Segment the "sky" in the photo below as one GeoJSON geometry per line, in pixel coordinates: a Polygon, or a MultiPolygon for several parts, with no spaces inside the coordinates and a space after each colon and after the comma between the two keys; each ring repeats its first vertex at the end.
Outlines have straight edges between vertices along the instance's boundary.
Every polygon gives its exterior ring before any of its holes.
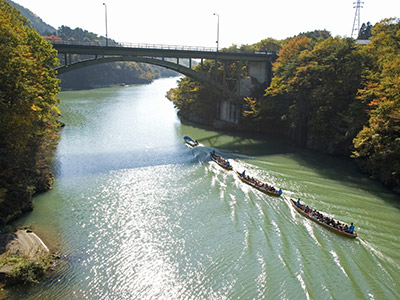
{"type": "MultiPolygon", "coordinates": [[[[217,39],[219,22],[219,48],[234,45],[253,44],[267,38],[282,39],[296,35],[302,32],[327,29],[334,36],[351,37],[354,18],[356,10],[353,3],[358,0],[338,0],[334,1],[318,0],[305,0],[301,1],[289,0],[208,0],[195,1],[191,0],[65,0],[14,0],[40,17],[43,21],[56,28],[63,25],[73,28],[79,27],[102,36],[106,36],[105,13],[107,9],[107,21],[108,37],[118,42],[124,42],[138,44],[159,44],[193,46],[215,47],[217,39]]],[[[364,0],[360,13],[361,24],[369,22],[373,24],[390,17],[400,17],[400,0],[364,0]]]]}

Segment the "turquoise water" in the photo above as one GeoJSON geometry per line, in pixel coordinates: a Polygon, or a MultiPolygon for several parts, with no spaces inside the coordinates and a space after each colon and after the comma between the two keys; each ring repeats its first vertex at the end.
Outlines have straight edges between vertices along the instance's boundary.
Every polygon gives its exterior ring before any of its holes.
{"type": "Polygon", "coordinates": [[[7,290],[9,299],[400,299],[400,293],[400,199],[378,183],[361,174],[351,160],[320,155],[295,146],[285,140],[248,135],[231,134],[204,129],[181,123],[172,104],[165,97],[166,92],[176,85],[176,78],[158,80],[149,85],[142,85],[60,93],[63,120],[66,124],[56,156],[56,180],[52,191],[34,198],[35,210],[18,221],[18,225],[31,225],[46,242],[60,252],[61,258],[51,277],[40,284],[7,290]],[[352,240],[337,235],[299,215],[287,202],[290,197],[301,198],[302,202],[346,223],[354,222],[360,238],[352,240]],[[210,160],[209,153],[213,149],[230,161],[234,168],[283,189],[285,197],[277,198],[266,195],[241,182],[232,171],[226,171],[210,160]],[[192,149],[184,145],[183,135],[197,139],[202,145],[192,149]]]}

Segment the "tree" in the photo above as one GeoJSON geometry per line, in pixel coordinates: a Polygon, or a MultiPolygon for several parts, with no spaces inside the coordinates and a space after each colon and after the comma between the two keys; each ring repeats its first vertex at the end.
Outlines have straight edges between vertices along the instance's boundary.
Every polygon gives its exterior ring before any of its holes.
{"type": "MultiPolygon", "coordinates": [[[[176,90],[174,104],[179,110],[180,116],[193,120],[211,122],[215,119],[217,111],[217,104],[219,97],[219,93],[215,89],[208,86],[189,77],[183,77],[178,83],[178,87],[176,90]]],[[[214,74],[215,70],[215,63],[211,60],[206,60],[202,64],[196,65],[194,69],[204,74],[214,74]]]]}
{"type": "Polygon", "coordinates": [[[400,19],[387,19],[376,24],[373,28],[373,35],[371,38],[371,43],[366,46],[365,50],[370,56],[370,66],[366,71],[364,88],[359,91],[359,101],[369,104],[369,121],[359,133],[354,140],[355,151],[354,155],[362,168],[388,186],[399,189],[400,185],[400,65],[400,44],[399,40],[400,32],[400,19]]]}
{"type": "Polygon", "coordinates": [[[57,133],[58,127],[57,118],[59,114],[57,106],[58,80],[53,68],[58,64],[57,53],[48,42],[44,41],[36,31],[30,27],[27,20],[14,8],[4,0],[0,0],[0,192],[0,222],[9,219],[22,210],[31,206],[31,195],[36,190],[45,190],[51,184],[53,177],[50,171],[51,154],[57,141],[57,133]]]}
{"type": "Polygon", "coordinates": [[[273,70],[275,74],[270,87],[266,91],[266,96],[261,106],[261,113],[267,117],[275,114],[289,131],[289,135],[299,143],[316,150],[329,153],[344,153],[349,152],[349,147],[353,138],[360,128],[355,118],[362,114],[363,108],[355,104],[355,96],[360,85],[364,59],[352,40],[337,37],[333,38],[312,40],[303,34],[290,40],[281,50],[273,70]]]}
{"type": "Polygon", "coordinates": [[[311,39],[316,40],[323,40],[327,39],[332,36],[331,35],[329,31],[325,30],[316,30],[307,32],[303,33],[300,33],[299,36],[305,36],[311,39]]]}
{"type": "Polygon", "coordinates": [[[367,22],[367,24],[363,23],[360,29],[357,39],[360,40],[368,40],[372,35],[372,26],[370,22],[367,22]]]}

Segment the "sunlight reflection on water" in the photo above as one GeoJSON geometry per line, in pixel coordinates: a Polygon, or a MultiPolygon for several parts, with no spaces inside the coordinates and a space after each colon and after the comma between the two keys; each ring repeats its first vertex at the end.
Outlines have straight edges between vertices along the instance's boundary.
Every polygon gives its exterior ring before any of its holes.
{"type": "Polygon", "coordinates": [[[171,103],[164,98],[165,93],[174,83],[174,79],[155,81],[152,85],[65,93],[61,95],[63,116],[67,124],[57,153],[58,173],[53,191],[36,197],[34,211],[21,220],[21,224],[48,227],[57,234],[62,257],[53,277],[39,285],[12,289],[9,299],[60,299],[331,299],[400,298],[400,289],[396,284],[399,271],[400,210],[391,196],[380,187],[349,167],[348,161],[320,156],[277,140],[265,140],[211,131],[181,124],[171,103]],[[336,235],[298,214],[288,202],[289,197],[300,197],[304,202],[345,222],[355,221],[361,237],[354,241],[336,235]],[[283,189],[284,197],[270,197],[241,182],[234,172],[228,172],[209,160],[209,153],[213,147],[232,162],[233,168],[283,189]],[[190,149],[183,144],[184,134],[198,138],[203,146],[190,149]]]}

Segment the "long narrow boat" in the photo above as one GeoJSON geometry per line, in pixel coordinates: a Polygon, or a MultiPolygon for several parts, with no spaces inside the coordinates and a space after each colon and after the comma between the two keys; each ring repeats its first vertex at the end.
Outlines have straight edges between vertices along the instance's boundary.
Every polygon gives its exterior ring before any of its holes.
{"type": "Polygon", "coordinates": [[[198,141],[194,140],[191,138],[187,136],[184,136],[183,139],[184,139],[186,144],[192,147],[194,147],[198,145],[199,144],[198,141]]]}
{"type": "Polygon", "coordinates": [[[339,229],[317,219],[307,213],[302,209],[296,205],[296,201],[292,199],[290,199],[290,202],[295,209],[302,215],[323,226],[326,228],[331,230],[340,235],[342,235],[351,238],[355,238],[357,237],[357,233],[353,232],[354,233],[350,233],[345,231],[340,231],[339,229]]]}
{"type": "MultiPolygon", "coordinates": [[[[282,190],[281,189],[277,190],[273,187],[266,184],[270,189],[267,188],[256,184],[251,181],[248,180],[242,176],[242,174],[236,171],[236,173],[240,180],[249,185],[255,188],[260,191],[269,195],[278,197],[281,196],[282,192],[282,190]]],[[[256,180],[254,181],[261,182],[257,180],[256,180]]]]}
{"type": "Polygon", "coordinates": [[[231,165],[227,165],[227,163],[228,161],[222,158],[222,157],[212,153],[213,152],[210,152],[210,156],[212,160],[218,164],[218,165],[227,170],[231,170],[233,169],[231,165]]]}

